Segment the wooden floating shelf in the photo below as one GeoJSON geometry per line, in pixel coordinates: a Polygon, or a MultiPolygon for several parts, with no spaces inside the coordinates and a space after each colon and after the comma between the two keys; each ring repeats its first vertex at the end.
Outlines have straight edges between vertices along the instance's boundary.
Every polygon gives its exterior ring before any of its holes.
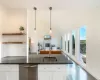
{"type": "Polygon", "coordinates": [[[27,35],[24,33],[4,33],[1,35],[27,35]]]}
{"type": "Polygon", "coordinates": [[[1,42],[4,44],[22,44],[26,42],[24,42],[1,42]]]}

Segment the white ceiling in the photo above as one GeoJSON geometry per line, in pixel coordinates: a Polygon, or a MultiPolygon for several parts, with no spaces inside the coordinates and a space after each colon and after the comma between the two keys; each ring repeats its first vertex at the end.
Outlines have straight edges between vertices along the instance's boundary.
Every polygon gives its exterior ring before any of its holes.
{"type": "MultiPolygon", "coordinates": [[[[100,0],[0,0],[0,5],[2,2],[2,5],[12,8],[30,8],[32,9],[35,5],[38,9],[42,10],[40,9],[48,9],[48,7],[52,6],[54,11],[52,13],[52,27],[55,28],[64,33],[68,31],[73,29],[73,28],[77,29],[76,28],[81,26],[86,25],[89,23],[93,22],[93,20],[97,21],[95,19],[99,16],[100,10],[100,0]],[[94,9],[95,8],[97,9],[94,9]],[[58,10],[55,10],[56,9],[58,10]],[[65,10],[62,10],[63,9],[65,10]],[[92,9],[94,10],[91,10],[92,9]]],[[[42,19],[44,19],[45,16],[46,18],[45,14],[42,19]]],[[[48,13],[47,11],[47,16],[50,16],[48,14],[48,13]]],[[[50,19],[45,20],[48,21],[48,20],[50,19]]],[[[40,14],[41,16],[41,13],[40,14]]],[[[39,17],[39,14],[38,15],[39,17]]]]}
{"type": "Polygon", "coordinates": [[[31,8],[35,6],[39,8],[40,9],[48,9],[48,7],[52,6],[54,10],[55,9],[59,9],[74,8],[81,8],[79,9],[84,8],[89,8],[100,7],[100,0],[0,0],[0,4],[1,3],[6,6],[12,8],[31,8]]]}

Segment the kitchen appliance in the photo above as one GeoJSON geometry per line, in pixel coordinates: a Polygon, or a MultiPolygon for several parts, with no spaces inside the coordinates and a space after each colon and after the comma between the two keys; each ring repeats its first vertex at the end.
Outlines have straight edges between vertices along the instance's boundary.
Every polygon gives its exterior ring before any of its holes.
{"type": "Polygon", "coordinates": [[[20,64],[19,67],[19,80],[38,80],[38,66],[37,65],[25,64],[20,64]]]}

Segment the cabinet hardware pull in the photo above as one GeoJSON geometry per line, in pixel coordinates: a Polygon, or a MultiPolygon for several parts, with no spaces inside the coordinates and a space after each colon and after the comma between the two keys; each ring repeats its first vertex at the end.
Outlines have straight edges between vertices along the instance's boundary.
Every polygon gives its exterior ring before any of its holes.
{"type": "Polygon", "coordinates": [[[29,68],[31,66],[24,66],[24,68],[29,68]]]}
{"type": "Polygon", "coordinates": [[[34,66],[29,66],[32,67],[37,67],[37,65],[32,65],[34,66]]]}
{"type": "Polygon", "coordinates": [[[37,67],[37,65],[32,65],[34,66],[24,66],[24,68],[30,68],[37,67]]]}

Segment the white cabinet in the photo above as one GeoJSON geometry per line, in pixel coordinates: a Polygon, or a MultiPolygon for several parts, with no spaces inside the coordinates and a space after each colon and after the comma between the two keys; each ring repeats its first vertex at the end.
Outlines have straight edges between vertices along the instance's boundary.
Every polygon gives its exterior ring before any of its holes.
{"type": "Polygon", "coordinates": [[[66,69],[67,71],[66,66],[67,65],[38,65],[38,79],[41,80],[66,80],[67,73],[66,69]]]}
{"type": "Polygon", "coordinates": [[[60,71],[57,72],[53,72],[53,80],[66,80],[66,76],[68,75],[64,74],[66,73],[62,71],[58,72],[60,71]]]}
{"type": "Polygon", "coordinates": [[[0,71],[0,80],[7,80],[6,72],[4,71],[0,71]]]}
{"type": "Polygon", "coordinates": [[[19,69],[18,65],[10,65],[6,64],[8,65],[0,65],[0,79],[3,80],[19,80],[19,69]]]}
{"type": "Polygon", "coordinates": [[[6,75],[7,79],[8,80],[19,80],[19,73],[16,71],[10,71],[12,72],[7,72],[7,77],[6,75]]]}
{"type": "Polygon", "coordinates": [[[46,71],[40,71],[38,74],[38,80],[50,80],[51,76],[51,73],[46,71]]]}

